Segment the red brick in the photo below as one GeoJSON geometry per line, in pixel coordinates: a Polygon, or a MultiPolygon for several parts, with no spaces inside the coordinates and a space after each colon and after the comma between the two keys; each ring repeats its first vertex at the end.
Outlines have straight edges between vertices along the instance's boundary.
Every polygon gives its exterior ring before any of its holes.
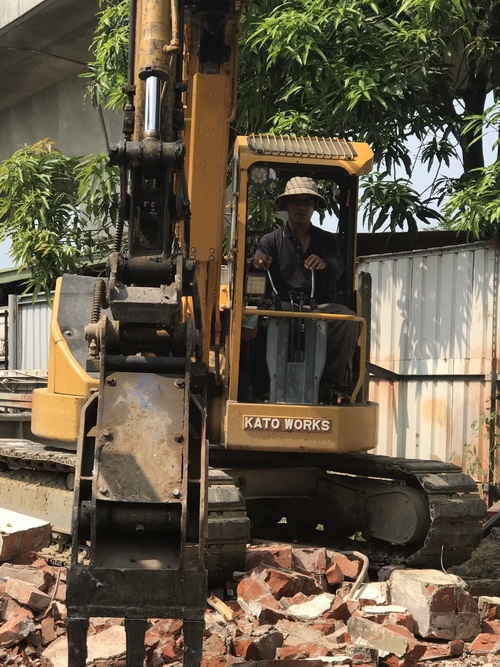
{"type": "Polygon", "coordinates": [[[475,609],[474,603],[465,589],[465,583],[459,577],[436,570],[397,570],[392,573],[389,583],[392,603],[404,606],[414,616],[415,630],[421,637],[452,640],[457,639],[469,640],[473,638],[479,630],[479,618],[477,613],[464,611],[467,609],[475,609]],[[459,600],[461,609],[456,605],[459,600]]]}
{"type": "Polygon", "coordinates": [[[401,658],[405,657],[411,660],[417,660],[422,656],[425,651],[425,646],[418,642],[411,632],[402,626],[390,625],[380,625],[364,618],[352,617],[347,624],[348,630],[354,643],[363,643],[386,653],[393,654],[401,658]]]}
{"type": "Polygon", "coordinates": [[[462,655],[464,646],[464,642],[460,640],[453,640],[445,644],[441,643],[438,644],[434,643],[425,643],[425,652],[420,660],[424,661],[449,658],[450,656],[458,657],[462,655]]]}
{"type": "Polygon", "coordinates": [[[258,630],[255,631],[252,636],[254,649],[256,650],[257,660],[265,661],[266,660],[274,660],[277,651],[283,644],[283,633],[273,627],[269,627],[266,631],[257,636],[258,630]]]}
{"type": "Polygon", "coordinates": [[[241,656],[245,661],[256,660],[257,658],[257,651],[253,644],[252,638],[246,637],[235,639],[234,644],[234,649],[237,656],[241,656]]]}
{"type": "Polygon", "coordinates": [[[245,567],[246,571],[249,571],[260,565],[268,566],[272,566],[285,569],[292,569],[292,548],[288,545],[267,545],[265,546],[259,545],[257,546],[252,546],[247,549],[245,567]]]}
{"type": "Polygon", "coordinates": [[[228,659],[226,655],[222,656],[212,656],[202,659],[201,663],[201,667],[226,667],[232,663],[228,659]]]}
{"type": "Polygon", "coordinates": [[[315,644],[316,643],[304,643],[291,646],[286,646],[276,649],[276,658],[280,660],[289,659],[296,659],[301,657],[310,658],[333,655],[331,651],[328,647],[315,644]]]}
{"type": "Polygon", "coordinates": [[[429,602],[429,609],[431,613],[455,613],[456,609],[455,598],[455,588],[450,586],[451,587],[442,587],[438,589],[435,587],[429,587],[428,590],[432,592],[429,602]]]}
{"type": "Polygon", "coordinates": [[[6,593],[20,603],[38,611],[46,609],[51,602],[51,598],[34,586],[19,580],[13,579],[8,579],[6,586],[6,593]]]}
{"type": "Polygon", "coordinates": [[[7,595],[5,595],[0,598],[0,620],[3,621],[8,620],[17,610],[21,608],[19,604],[7,595]]]}
{"type": "Polygon", "coordinates": [[[19,608],[0,628],[0,646],[10,647],[16,644],[29,635],[29,633],[35,631],[35,625],[33,619],[33,614],[31,610],[23,608],[19,608]]]}
{"type": "Polygon", "coordinates": [[[469,592],[465,591],[458,591],[456,599],[456,608],[459,613],[471,613],[478,614],[478,605],[475,599],[471,596],[469,592]]]}
{"type": "Polygon", "coordinates": [[[478,608],[479,614],[481,619],[490,621],[493,620],[500,620],[500,597],[480,596],[478,599],[478,608]]]}
{"type": "Polygon", "coordinates": [[[475,639],[469,646],[469,652],[476,654],[498,653],[500,650],[500,640],[497,634],[481,633],[475,639]]]}
{"type": "Polygon", "coordinates": [[[41,632],[42,644],[45,645],[53,641],[57,638],[57,635],[55,627],[55,621],[53,617],[49,616],[41,620],[41,632]]]}
{"type": "MultiPolygon", "coordinates": [[[[173,660],[177,658],[177,654],[175,644],[174,642],[168,642],[160,647],[160,651],[162,656],[169,661],[173,660]]],[[[202,663],[203,665],[203,660],[202,663]]]]}
{"type": "Polygon", "coordinates": [[[311,626],[314,629],[319,631],[325,635],[330,635],[338,629],[337,624],[343,623],[341,621],[337,621],[333,619],[328,619],[320,618],[315,620],[311,626]]]}
{"type": "Polygon", "coordinates": [[[355,581],[360,573],[362,566],[362,561],[353,556],[347,556],[341,553],[328,551],[327,554],[329,558],[328,565],[328,569],[335,564],[339,567],[345,579],[355,581]]]}
{"type": "Polygon", "coordinates": [[[347,602],[337,597],[333,602],[329,610],[322,615],[323,618],[328,619],[340,620],[346,622],[352,615],[350,611],[347,602]]]}
{"type": "Polygon", "coordinates": [[[268,586],[274,597],[278,599],[285,596],[289,597],[300,591],[300,582],[298,576],[294,573],[290,571],[279,570],[272,568],[265,568],[260,574],[268,586]]]}
{"type": "Polygon", "coordinates": [[[220,655],[226,653],[226,644],[220,636],[216,634],[212,634],[211,636],[204,640],[203,645],[203,651],[207,656],[214,655],[220,655]]]}
{"type": "Polygon", "coordinates": [[[336,630],[329,635],[329,641],[338,644],[346,643],[350,643],[350,636],[347,630],[347,626],[336,630]]]}
{"type": "Polygon", "coordinates": [[[43,571],[33,566],[25,565],[13,565],[9,563],[5,563],[0,566],[0,578],[15,579],[27,583],[42,591],[46,592],[52,579],[52,574],[43,571]]]}
{"type": "Polygon", "coordinates": [[[328,584],[332,586],[336,586],[344,581],[344,576],[341,569],[337,563],[333,563],[326,571],[325,574],[328,584]]]}
{"type": "Polygon", "coordinates": [[[294,604],[300,604],[306,602],[311,599],[311,596],[308,596],[301,592],[300,592],[291,597],[285,597],[281,598],[280,602],[286,607],[290,606],[294,604]]]}
{"type": "Polygon", "coordinates": [[[252,575],[246,577],[239,582],[237,588],[237,594],[239,603],[241,607],[240,599],[246,602],[250,602],[270,593],[270,589],[260,576],[252,575]]]}
{"type": "Polygon", "coordinates": [[[481,628],[483,633],[487,633],[496,635],[500,637],[500,620],[490,620],[492,621],[483,620],[481,628]]]}
{"type": "Polygon", "coordinates": [[[292,569],[307,574],[324,574],[327,566],[326,553],[325,548],[315,547],[292,547],[292,569]]]}

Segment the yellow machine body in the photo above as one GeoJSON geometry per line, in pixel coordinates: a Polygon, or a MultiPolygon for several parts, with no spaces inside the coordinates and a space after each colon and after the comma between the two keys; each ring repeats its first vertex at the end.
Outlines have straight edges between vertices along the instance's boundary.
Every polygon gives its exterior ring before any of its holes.
{"type": "MultiPolygon", "coordinates": [[[[32,415],[32,431],[37,437],[76,445],[79,432],[82,409],[91,392],[97,390],[99,383],[98,379],[90,376],[76,358],[70,346],[76,331],[72,329],[61,330],[58,316],[61,304],[61,292],[64,278],[58,278],[56,285],[50,330],[48,383],[46,388],[37,389],[33,392],[32,415]]],[[[92,299],[91,291],[87,302],[92,299]]]]}

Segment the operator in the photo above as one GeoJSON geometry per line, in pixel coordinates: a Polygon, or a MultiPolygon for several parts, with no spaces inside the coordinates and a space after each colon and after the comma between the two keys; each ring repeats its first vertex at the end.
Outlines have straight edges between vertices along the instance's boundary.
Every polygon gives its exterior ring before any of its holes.
{"type": "MultiPolygon", "coordinates": [[[[317,185],[313,179],[306,177],[294,177],[287,182],[284,193],[276,198],[276,209],[287,211],[288,219],[283,226],[263,236],[254,255],[253,264],[256,269],[269,271],[280,300],[289,303],[291,294],[311,295],[313,272],[315,286],[314,299],[318,305],[318,309],[326,313],[356,315],[349,308],[337,303],[337,281],[344,270],[336,235],[314,226],[311,221],[314,211],[326,209],[326,200],[319,194],[317,185]]],[[[352,361],[359,334],[359,323],[345,320],[329,321],[327,339],[327,356],[320,386],[323,394],[328,390],[342,396],[348,395],[352,377],[352,361]]]]}

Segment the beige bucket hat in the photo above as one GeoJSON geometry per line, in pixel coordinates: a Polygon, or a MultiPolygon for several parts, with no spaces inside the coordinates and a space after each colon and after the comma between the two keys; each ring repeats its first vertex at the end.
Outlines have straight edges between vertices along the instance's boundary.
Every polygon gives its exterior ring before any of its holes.
{"type": "Polygon", "coordinates": [[[316,199],[315,209],[319,211],[327,208],[326,200],[319,194],[317,184],[312,178],[306,177],[293,177],[286,183],[285,190],[282,194],[277,197],[275,202],[277,210],[286,210],[286,198],[295,195],[313,195],[316,199]]]}

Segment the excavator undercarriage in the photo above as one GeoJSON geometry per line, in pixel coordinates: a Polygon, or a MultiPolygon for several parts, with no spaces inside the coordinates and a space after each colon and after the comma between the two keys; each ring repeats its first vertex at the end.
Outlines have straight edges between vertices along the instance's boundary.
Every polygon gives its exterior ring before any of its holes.
{"type": "MultiPolygon", "coordinates": [[[[454,464],[435,461],[412,460],[367,454],[330,454],[256,453],[242,452],[228,456],[225,450],[213,447],[210,454],[211,463],[219,468],[210,468],[208,490],[208,525],[205,540],[205,561],[211,583],[221,583],[243,567],[246,545],[250,538],[289,541],[343,548],[356,544],[356,549],[367,554],[374,564],[401,563],[417,567],[448,567],[467,560],[481,538],[484,505],[474,481],[454,464]]],[[[53,524],[54,544],[50,553],[53,560],[65,563],[71,534],[72,487],[76,455],[33,442],[2,439],[0,443],[0,460],[4,469],[0,474],[0,506],[45,518],[53,524]]]]}

